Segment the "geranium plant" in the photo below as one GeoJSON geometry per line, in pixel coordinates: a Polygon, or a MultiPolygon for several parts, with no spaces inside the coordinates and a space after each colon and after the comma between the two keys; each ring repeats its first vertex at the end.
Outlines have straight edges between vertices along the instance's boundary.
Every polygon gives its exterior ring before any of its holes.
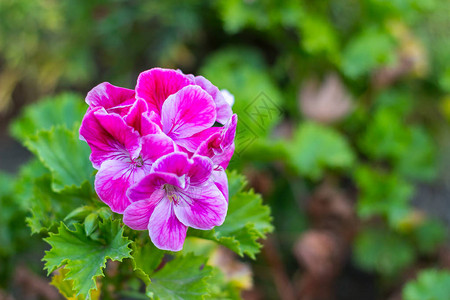
{"type": "Polygon", "coordinates": [[[260,196],[244,189],[246,184],[244,177],[227,169],[235,148],[234,141],[238,119],[231,107],[234,100],[230,93],[221,91],[204,77],[184,74],[178,70],[156,68],[140,73],[135,90],[117,87],[109,83],[102,83],[92,89],[86,96],[87,109],[78,96],[67,94],[42,102],[27,109],[13,127],[13,132],[38,158],[27,165],[32,185],[28,192],[33,200],[27,200],[33,215],[26,220],[33,233],[42,234],[51,248],[44,254],[45,268],[52,277],[52,283],[66,297],[72,299],[96,299],[122,295],[138,298],[173,299],[200,299],[204,297],[239,298],[239,290],[242,286],[223,274],[220,264],[215,266],[210,257],[220,247],[225,246],[241,256],[255,257],[261,246],[258,241],[272,230],[270,212],[262,203],[260,196]],[[106,268],[117,270],[104,273],[108,260],[121,262],[106,268]]]}

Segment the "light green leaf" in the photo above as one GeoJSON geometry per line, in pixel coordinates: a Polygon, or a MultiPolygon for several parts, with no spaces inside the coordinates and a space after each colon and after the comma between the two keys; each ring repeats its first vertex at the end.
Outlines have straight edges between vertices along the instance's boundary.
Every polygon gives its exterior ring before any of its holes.
{"type": "Polygon", "coordinates": [[[167,300],[173,300],[206,299],[209,293],[208,286],[213,271],[212,267],[206,265],[206,257],[195,256],[192,254],[188,254],[185,256],[179,256],[169,262],[160,270],[154,273],[151,277],[151,283],[147,287],[147,294],[154,299],[167,300]]]}
{"type": "Polygon", "coordinates": [[[298,172],[303,175],[315,179],[319,179],[322,175],[325,168],[347,168],[351,167],[354,161],[354,155],[352,150],[343,136],[331,128],[311,122],[307,122],[300,125],[296,131],[293,140],[288,148],[289,152],[289,161],[298,172]]]}
{"type": "Polygon", "coordinates": [[[352,39],[344,50],[343,54],[342,71],[348,76],[352,78],[356,78],[362,75],[366,75],[378,67],[391,64],[395,62],[395,43],[391,36],[381,29],[375,28],[370,28],[363,31],[352,39]]]}
{"type": "Polygon", "coordinates": [[[51,250],[47,251],[44,258],[45,266],[49,274],[61,266],[65,265],[65,269],[70,270],[66,275],[66,278],[73,281],[73,288],[79,295],[88,296],[90,291],[97,288],[96,283],[96,278],[103,275],[103,270],[106,264],[107,259],[118,261],[122,261],[122,259],[131,257],[129,246],[130,242],[127,238],[123,237],[123,231],[118,220],[113,221],[108,220],[99,224],[99,238],[95,240],[86,236],[84,227],[80,224],[74,224],[75,230],[71,230],[63,224],[60,225],[57,234],[52,234],[44,240],[52,246],[51,250]]]}
{"type": "Polygon", "coordinates": [[[241,256],[245,254],[254,259],[262,245],[258,243],[258,239],[264,239],[267,233],[273,230],[271,223],[270,208],[262,203],[261,195],[255,193],[251,190],[246,192],[242,191],[246,184],[245,178],[235,172],[228,173],[229,189],[229,204],[227,216],[225,222],[220,226],[208,231],[189,229],[189,235],[195,236],[215,241],[225,246],[234,251],[241,256]]]}
{"type": "Polygon", "coordinates": [[[86,111],[87,107],[83,97],[81,95],[69,93],[65,93],[59,95],[42,99],[36,104],[27,106],[19,118],[15,120],[11,127],[11,133],[17,138],[22,141],[24,141],[29,137],[35,135],[38,130],[50,130],[52,126],[59,125],[63,125],[67,128],[73,128],[74,124],[81,121],[86,111]]]}
{"type": "Polygon", "coordinates": [[[433,269],[429,269],[419,273],[417,279],[413,281],[408,283],[405,287],[403,291],[403,298],[406,300],[448,300],[450,293],[450,272],[446,270],[441,271],[433,269]]]}
{"type": "Polygon", "coordinates": [[[278,87],[270,76],[263,58],[260,52],[250,48],[229,48],[215,53],[209,57],[206,63],[202,68],[200,73],[221,89],[226,89],[235,96],[235,102],[233,106],[233,111],[238,114],[239,118],[237,126],[236,145],[236,154],[244,150],[253,143],[255,139],[267,136],[280,119],[281,115],[280,107],[283,99],[278,87]]]}
{"type": "Polygon", "coordinates": [[[89,146],[84,142],[79,140],[78,135],[78,125],[70,130],[62,126],[57,126],[48,131],[39,131],[35,136],[31,136],[25,143],[28,149],[36,155],[47,168],[51,171],[53,179],[52,188],[57,192],[67,188],[80,187],[84,182],[93,180],[93,169],[89,159],[90,151],[89,146]]]}
{"type": "Polygon", "coordinates": [[[339,62],[339,50],[338,37],[336,32],[332,25],[328,21],[328,20],[319,16],[308,13],[303,16],[300,20],[301,38],[302,47],[309,53],[314,55],[325,54],[332,62],[339,62]]]}
{"type": "Polygon", "coordinates": [[[98,225],[97,218],[98,220],[98,214],[94,212],[94,213],[89,214],[85,219],[84,222],[84,226],[86,235],[89,236],[97,229],[98,225]]]}
{"type": "Polygon", "coordinates": [[[354,247],[355,259],[358,265],[364,269],[370,271],[375,271],[386,276],[392,276],[397,274],[412,263],[415,257],[413,245],[406,240],[403,236],[384,230],[377,230],[369,229],[361,232],[356,239],[354,247]]]}

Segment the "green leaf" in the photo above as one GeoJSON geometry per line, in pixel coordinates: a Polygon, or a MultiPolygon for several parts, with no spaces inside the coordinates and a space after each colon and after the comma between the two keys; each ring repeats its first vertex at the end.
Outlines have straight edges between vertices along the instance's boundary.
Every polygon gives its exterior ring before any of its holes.
{"type": "Polygon", "coordinates": [[[262,199],[260,195],[255,193],[251,190],[246,192],[242,191],[246,184],[244,176],[239,175],[235,172],[228,173],[229,189],[229,204],[227,216],[225,222],[220,226],[208,231],[189,229],[189,235],[212,240],[217,242],[231,249],[241,256],[245,254],[254,259],[262,245],[258,243],[258,239],[265,238],[266,234],[273,230],[271,223],[270,208],[262,203],[262,199]]]}
{"type": "Polygon", "coordinates": [[[432,254],[440,244],[444,243],[447,235],[447,229],[443,223],[436,220],[428,219],[416,229],[415,228],[414,234],[414,238],[418,249],[421,253],[428,254],[432,254]]]}
{"type": "MultiPolygon", "coordinates": [[[[61,294],[68,300],[84,300],[87,298],[82,296],[77,296],[75,291],[73,289],[73,281],[66,278],[66,276],[69,271],[64,268],[60,268],[56,274],[52,278],[50,284],[56,287],[61,294]]],[[[100,290],[92,290],[90,293],[90,300],[96,300],[100,298],[100,290]]]]}
{"type": "Polygon", "coordinates": [[[362,75],[366,75],[378,67],[391,64],[395,62],[395,44],[391,36],[384,31],[376,28],[370,28],[364,30],[353,38],[346,47],[343,52],[342,71],[348,76],[352,78],[356,78],[362,75]]]}
{"type": "MultiPolygon", "coordinates": [[[[19,202],[15,196],[14,189],[15,181],[12,176],[2,172],[0,172],[0,258],[15,254],[19,245],[25,241],[29,240],[29,234],[26,233],[26,228],[24,225],[24,219],[26,214],[26,210],[23,206],[19,205],[19,202]]],[[[0,273],[4,269],[0,266],[0,273]]]]}
{"type": "Polygon", "coordinates": [[[49,274],[61,266],[65,265],[65,269],[70,270],[67,274],[66,278],[73,281],[73,288],[78,295],[88,296],[91,290],[96,289],[96,278],[103,275],[103,270],[106,264],[107,259],[118,261],[122,261],[122,259],[131,257],[129,246],[130,242],[127,238],[123,237],[123,230],[118,219],[114,221],[108,220],[99,224],[99,238],[95,240],[86,236],[84,227],[80,224],[74,224],[75,230],[70,230],[66,225],[61,224],[56,235],[52,233],[45,241],[50,244],[51,250],[47,251],[43,259],[45,262],[45,268],[49,274]]]}
{"type": "Polygon", "coordinates": [[[160,270],[154,273],[151,277],[151,283],[147,287],[147,294],[154,299],[171,300],[207,299],[209,293],[208,286],[212,274],[213,268],[209,266],[206,266],[207,257],[196,256],[192,254],[188,254],[185,256],[179,256],[169,262],[160,270]]]}
{"type": "Polygon", "coordinates": [[[260,52],[250,48],[229,48],[215,53],[209,57],[206,63],[202,68],[200,73],[221,89],[226,89],[235,96],[235,102],[233,106],[233,111],[238,114],[239,118],[237,126],[236,141],[236,153],[243,151],[253,143],[255,139],[264,137],[269,135],[273,127],[277,124],[281,117],[280,107],[283,99],[282,95],[274,81],[270,76],[263,58],[260,52]]]}
{"type": "Polygon", "coordinates": [[[435,176],[437,171],[436,160],[436,146],[431,136],[423,126],[413,125],[409,125],[404,121],[411,109],[413,98],[409,93],[399,90],[393,90],[383,93],[377,97],[375,107],[376,109],[369,121],[366,129],[358,141],[362,151],[371,158],[379,160],[388,160],[399,173],[408,178],[416,180],[432,180],[435,176]]]}
{"type": "Polygon", "coordinates": [[[61,191],[67,188],[73,188],[80,187],[84,182],[93,180],[93,169],[89,159],[90,151],[89,147],[85,142],[78,140],[78,125],[70,130],[61,126],[57,126],[50,130],[39,131],[35,136],[31,136],[25,143],[28,149],[36,155],[47,168],[51,171],[53,179],[52,186],[56,192],[61,191]]]}
{"type": "Polygon", "coordinates": [[[11,134],[23,142],[29,137],[35,135],[38,130],[50,130],[52,126],[59,125],[63,125],[67,128],[73,128],[73,125],[81,121],[86,111],[87,106],[82,96],[77,94],[68,93],[64,93],[59,95],[42,99],[37,104],[31,105],[26,107],[19,118],[15,120],[11,127],[11,134]]]}
{"type": "Polygon", "coordinates": [[[368,166],[360,166],[355,173],[355,180],[360,191],[359,200],[357,204],[357,210],[358,214],[361,218],[366,219],[378,215],[384,217],[392,228],[397,228],[401,222],[409,213],[411,209],[409,203],[411,197],[413,196],[414,191],[414,187],[396,174],[392,174],[380,171],[368,166]]]}
{"type": "Polygon", "coordinates": [[[415,180],[430,181],[437,177],[437,151],[436,146],[431,136],[423,126],[415,126],[410,129],[410,142],[407,150],[400,157],[396,165],[397,170],[403,175],[408,178],[415,180]],[[410,151],[410,149],[414,149],[414,151],[410,151]]]}
{"type": "Polygon", "coordinates": [[[230,281],[219,268],[214,268],[212,274],[211,282],[215,285],[209,285],[210,299],[237,300],[242,299],[241,294],[242,287],[236,282],[230,281]]]}
{"type": "Polygon", "coordinates": [[[371,157],[379,159],[386,158],[397,160],[402,155],[408,151],[409,141],[410,137],[409,132],[403,123],[399,114],[392,110],[388,109],[380,109],[375,114],[373,118],[369,123],[366,131],[361,138],[360,143],[362,150],[371,157]],[[377,141],[376,145],[373,141],[377,141]]]}
{"type": "Polygon", "coordinates": [[[420,272],[416,280],[410,282],[404,287],[403,292],[403,298],[406,300],[448,300],[450,293],[450,271],[441,271],[433,269],[429,269],[424,271],[420,272]]]}
{"type": "Polygon", "coordinates": [[[95,209],[95,207],[86,205],[84,206],[82,206],[75,209],[67,215],[64,219],[64,221],[69,220],[73,220],[80,221],[80,222],[93,212],[95,209]]]}
{"type": "Polygon", "coordinates": [[[14,187],[14,191],[20,205],[23,209],[28,210],[32,204],[33,195],[34,187],[34,181],[44,175],[50,175],[49,171],[38,159],[34,158],[22,166],[21,167],[14,187]]]}
{"type": "Polygon", "coordinates": [[[450,66],[448,67],[447,67],[439,79],[439,83],[443,90],[447,92],[450,92],[450,66]]]}
{"type": "Polygon", "coordinates": [[[321,54],[325,54],[332,62],[338,62],[339,58],[339,50],[338,37],[335,30],[328,20],[318,15],[314,15],[307,13],[300,19],[301,35],[302,33],[301,41],[302,45],[306,52],[314,55],[321,54]]]}
{"type": "Polygon", "coordinates": [[[364,269],[370,271],[375,271],[387,276],[391,276],[396,275],[406,267],[412,263],[415,257],[414,247],[402,236],[386,230],[379,230],[369,229],[363,231],[357,236],[354,247],[355,259],[358,265],[364,269]]]}
{"type": "Polygon", "coordinates": [[[31,216],[27,218],[27,223],[33,233],[39,233],[47,231],[52,231],[55,226],[74,210],[91,199],[91,188],[86,182],[80,189],[75,192],[68,190],[63,191],[59,193],[54,192],[51,186],[51,178],[49,174],[47,174],[33,181],[33,186],[32,197],[29,203],[29,209],[31,212],[31,216]]]}
{"type": "Polygon", "coordinates": [[[154,271],[160,264],[164,256],[164,251],[157,248],[149,240],[145,240],[145,242],[141,242],[138,238],[132,245],[133,252],[132,253],[132,262],[134,270],[138,273],[138,277],[142,279],[146,285],[150,284],[150,276],[154,271]]]}
{"type": "Polygon", "coordinates": [[[348,168],[352,166],[354,161],[354,155],[344,136],[330,128],[311,122],[307,122],[300,125],[294,134],[293,142],[288,146],[289,154],[289,161],[298,172],[303,175],[315,179],[319,179],[323,174],[325,168],[348,168]]]}
{"type": "Polygon", "coordinates": [[[97,229],[98,225],[97,218],[98,220],[98,214],[96,213],[91,213],[85,218],[84,223],[85,232],[87,236],[89,236],[97,229]]]}

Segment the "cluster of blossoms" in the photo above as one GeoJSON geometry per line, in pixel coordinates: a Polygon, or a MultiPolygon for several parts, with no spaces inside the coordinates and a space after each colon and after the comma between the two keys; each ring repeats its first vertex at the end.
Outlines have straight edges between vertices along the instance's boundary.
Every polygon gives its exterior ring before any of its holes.
{"type": "Polygon", "coordinates": [[[225,170],[233,154],[237,117],[232,112],[231,108],[233,97],[225,91],[221,91],[205,78],[200,76],[187,75],[175,70],[155,68],[139,74],[135,90],[126,89],[106,83],[99,84],[88,93],[86,101],[89,106],[80,128],[80,138],[88,143],[92,151],[90,159],[94,167],[98,170],[95,180],[95,189],[100,199],[110,207],[112,211],[122,214],[124,223],[134,230],[148,230],[152,242],[160,249],[178,251],[182,249],[188,227],[204,230],[208,230],[223,223],[228,209],[228,184],[225,170]]]}

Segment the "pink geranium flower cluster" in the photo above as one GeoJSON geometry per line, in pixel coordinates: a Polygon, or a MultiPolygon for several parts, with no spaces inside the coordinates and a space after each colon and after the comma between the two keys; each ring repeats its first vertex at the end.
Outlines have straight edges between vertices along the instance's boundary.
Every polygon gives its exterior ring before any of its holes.
{"type": "Polygon", "coordinates": [[[223,223],[225,218],[228,206],[228,184],[225,171],[233,154],[237,117],[231,113],[230,94],[222,92],[204,77],[183,74],[182,72],[168,69],[155,68],[139,74],[135,90],[126,89],[102,82],[88,93],[86,100],[89,106],[80,128],[80,138],[88,143],[92,151],[90,158],[94,168],[98,169],[95,180],[95,189],[100,199],[110,207],[114,212],[122,214],[124,223],[131,228],[137,230],[148,230],[152,242],[160,249],[178,251],[182,249],[188,227],[204,230],[208,230],[223,223]]]}

